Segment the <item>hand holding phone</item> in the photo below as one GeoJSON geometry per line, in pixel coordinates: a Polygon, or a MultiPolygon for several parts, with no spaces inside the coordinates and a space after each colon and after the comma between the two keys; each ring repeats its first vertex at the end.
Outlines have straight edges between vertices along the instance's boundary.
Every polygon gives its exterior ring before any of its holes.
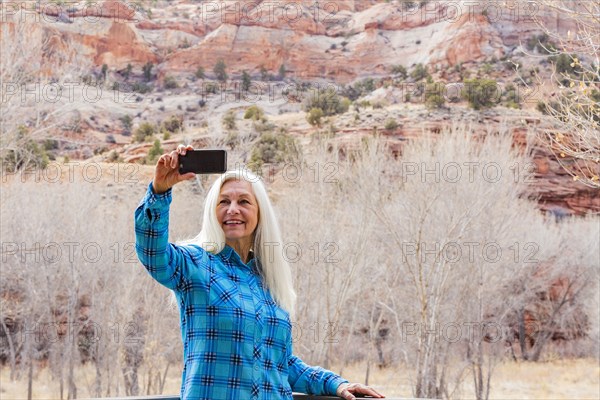
{"type": "Polygon", "coordinates": [[[180,144],[177,149],[162,155],[158,160],[155,169],[154,178],[152,184],[154,193],[159,194],[164,193],[176,184],[182,181],[186,180],[195,179],[195,173],[179,174],[179,157],[186,153],[187,150],[192,151],[193,147],[191,145],[185,146],[180,144]]]}
{"type": "Polygon", "coordinates": [[[227,169],[227,154],[225,150],[187,150],[184,155],[179,155],[179,172],[181,175],[192,172],[198,174],[224,173],[227,169]]]}

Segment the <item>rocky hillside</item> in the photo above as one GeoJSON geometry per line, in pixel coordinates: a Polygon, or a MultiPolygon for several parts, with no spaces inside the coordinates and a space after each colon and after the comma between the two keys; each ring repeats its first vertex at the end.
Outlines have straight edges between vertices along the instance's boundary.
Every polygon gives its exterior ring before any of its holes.
{"type": "Polygon", "coordinates": [[[147,6],[115,1],[107,1],[72,7],[49,5],[38,9],[45,16],[40,20],[63,38],[70,38],[99,65],[106,64],[110,69],[122,70],[129,64],[139,67],[147,62],[160,64],[161,75],[168,73],[194,73],[200,66],[210,72],[218,59],[225,59],[231,73],[240,74],[244,69],[258,74],[260,66],[274,73],[284,64],[289,76],[301,79],[325,79],[346,83],[360,77],[386,75],[393,65],[410,66],[419,63],[442,69],[459,64],[479,62],[511,55],[518,46],[537,32],[533,18],[539,18],[564,33],[573,28],[550,10],[540,9],[524,2],[496,2],[474,6],[475,2],[418,2],[373,0],[342,0],[318,2],[283,0],[278,2],[229,0],[217,2],[180,1],[149,2],[147,6]]]}
{"type": "MultiPolygon", "coordinates": [[[[132,133],[145,123],[159,127],[173,116],[180,122],[176,133],[161,142],[165,151],[185,139],[201,145],[210,137],[227,135],[221,120],[229,111],[240,121],[246,108],[254,103],[264,109],[268,120],[302,141],[317,130],[307,122],[301,104],[306,88],[327,82],[350,98],[348,87],[361,88],[351,100],[361,105],[360,117],[357,104],[344,114],[327,118],[327,123],[339,141],[349,143],[364,135],[383,131],[398,148],[406,138],[417,138],[427,129],[439,130],[455,119],[467,120],[488,132],[508,123],[517,144],[527,130],[553,129],[552,121],[535,110],[536,102],[550,95],[553,85],[539,85],[528,91],[523,86],[516,103],[505,102],[486,112],[471,111],[463,101],[432,111],[426,110],[424,91],[417,86],[426,79],[411,73],[423,64],[427,79],[451,87],[470,77],[494,79],[505,88],[535,78],[547,78],[553,73],[546,55],[524,53],[524,44],[540,33],[532,18],[539,18],[558,32],[566,32],[574,27],[550,10],[535,8],[527,2],[497,2],[476,6],[471,2],[340,0],[326,2],[290,1],[145,1],[133,3],[110,1],[79,3],[38,2],[35,9],[6,8],[10,17],[19,18],[18,10],[37,15],[35,28],[49,37],[51,52],[69,47],[91,60],[92,66],[86,79],[99,83],[103,93],[94,101],[71,102],[74,123],[61,128],[59,134],[65,139],[59,153],[74,158],[118,159],[134,163],[147,156],[151,143],[137,143],[132,133]],[[249,101],[240,100],[239,88],[243,71],[263,93],[249,101]],[[229,79],[221,85],[214,68],[222,59],[229,79]],[[392,129],[383,129],[390,118],[398,124],[392,129]]],[[[559,166],[554,156],[540,145],[535,154],[536,174],[535,186],[542,209],[562,214],[600,212],[600,197],[594,191],[574,181],[559,166]]],[[[251,126],[241,121],[240,133],[253,131],[251,126]]]]}

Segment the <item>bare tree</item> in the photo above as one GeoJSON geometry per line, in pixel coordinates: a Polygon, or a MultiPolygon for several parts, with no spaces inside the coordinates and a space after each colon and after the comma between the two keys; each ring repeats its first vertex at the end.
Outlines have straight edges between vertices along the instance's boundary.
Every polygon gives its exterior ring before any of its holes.
{"type": "MultiPolygon", "coordinates": [[[[2,299],[6,298],[5,294],[17,291],[26,295],[19,299],[12,299],[9,310],[21,304],[23,312],[19,315],[21,332],[15,336],[25,341],[15,344],[16,358],[20,359],[21,367],[28,366],[31,376],[37,360],[47,359],[50,363],[52,375],[60,382],[60,398],[74,398],[81,395],[77,374],[80,365],[91,360],[98,364],[94,393],[109,393],[118,381],[114,363],[128,365],[118,360],[119,350],[133,344],[144,346],[136,341],[135,322],[132,318],[136,310],[122,305],[136,304],[127,297],[140,298],[139,293],[125,285],[131,284],[129,277],[144,276],[132,267],[136,260],[131,257],[133,249],[127,247],[128,230],[125,222],[108,225],[99,233],[96,226],[103,226],[109,215],[114,215],[114,206],[103,193],[103,183],[84,182],[80,179],[70,185],[30,180],[21,183],[16,175],[2,193],[2,239],[20,248],[3,255],[7,262],[3,264],[3,274],[2,299]],[[102,381],[102,371],[107,371],[107,377],[102,381]],[[111,236],[109,226],[117,233],[111,236]]],[[[117,221],[128,221],[123,214],[117,221]]],[[[139,331],[144,328],[144,323],[138,323],[139,331]]]]}
{"type": "MultiPolygon", "coordinates": [[[[527,154],[515,151],[509,133],[476,132],[463,125],[442,133],[423,132],[422,137],[404,144],[400,153],[392,153],[384,140],[314,142],[299,165],[289,164],[266,178],[287,241],[274,249],[285,252],[294,270],[300,302],[294,335],[294,350],[311,362],[335,367],[356,361],[368,361],[365,380],[370,380],[378,364],[403,364],[415,371],[411,379],[415,395],[450,398],[461,397],[461,382],[472,378],[477,399],[489,397],[494,367],[506,349],[519,353],[519,339],[535,341],[523,347],[531,359],[542,358],[554,341],[580,323],[582,337],[597,328],[578,316],[592,315],[586,299],[597,299],[598,249],[593,246],[599,234],[596,216],[557,222],[540,214],[526,192],[527,154]],[[519,310],[526,319],[535,316],[538,329],[523,325],[527,335],[517,336],[519,310]]],[[[149,278],[129,246],[134,243],[130,205],[140,201],[151,178],[151,167],[140,171],[138,184],[128,185],[83,182],[59,183],[20,182],[18,175],[3,183],[0,233],[4,243],[24,243],[28,251],[35,244],[79,242],[74,263],[65,251],[59,261],[36,261],[33,254],[4,254],[0,292],[3,323],[13,341],[15,379],[30,379],[31,395],[38,361],[48,360],[64,390],[60,397],[157,393],[163,390],[166,373],[182,367],[179,316],[162,287],[149,278]],[[36,334],[20,334],[35,325],[60,326],[55,340],[37,341],[36,334]],[[81,259],[81,245],[87,242],[102,249],[102,261],[81,259]],[[78,369],[90,362],[96,374],[88,385],[78,379],[78,369]],[[65,335],[64,328],[72,328],[72,336],[65,335]]],[[[171,241],[196,235],[201,225],[202,198],[194,183],[175,188],[171,216],[171,241]]]]}
{"type": "Polygon", "coordinates": [[[2,104],[0,111],[0,156],[2,167],[10,170],[33,166],[41,167],[46,161],[40,148],[42,140],[55,136],[55,131],[72,119],[77,106],[77,101],[82,101],[81,96],[82,75],[90,67],[90,61],[85,57],[70,43],[62,43],[65,39],[50,26],[38,21],[33,21],[21,11],[12,15],[4,15],[8,18],[0,27],[0,76],[2,104]]]}
{"type": "Polygon", "coordinates": [[[591,215],[579,220],[562,220],[560,225],[548,220],[545,230],[529,233],[531,243],[542,243],[553,251],[540,251],[536,256],[535,262],[514,272],[513,278],[507,281],[500,297],[506,299],[502,306],[508,332],[507,339],[514,358],[536,361],[541,359],[543,352],[552,341],[581,341],[591,333],[590,313],[586,311],[588,299],[597,297],[598,290],[597,281],[599,272],[598,251],[595,238],[600,234],[596,218],[591,215]],[[586,232],[577,240],[572,240],[577,234],[576,229],[580,232],[586,232]]]}
{"type": "MultiPolygon", "coordinates": [[[[423,133],[423,137],[405,144],[398,159],[393,156],[383,141],[369,140],[340,147],[330,142],[325,153],[316,152],[321,170],[330,161],[335,167],[335,182],[325,187],[313,183],[315,165],[307,163],[299,180],[297,170],[287,176],[284,194],[275,197],[288,240],[310,244],[318,237],[330,238],[339,246],[341,263],[335,265],[333,279],[329,278],[325,269],[307,261],[296,263],[296,284],[302,297],[298,319],[304,335],[298,339],[299,349],[315,360],[323,360],[322,343],[312,344],[312,330],[306,331],[306,325],[336,315],[326,313],[332,299],[339,301],[339,322],[349,321],[364,328],[354,331],[342,323],[339,331],[346,335],[340,343],[355,343],[350,352],[335,343],[332,348],[354,360],[362,358],[368,361],[366,376],[368,381],[371,360],[382,359],[386,341],[395,341],[395,349],[415,371],[413,378],[415,397],[460,397],[461,382],[470,375],[473,379],[476,398],[489,398],[494,367],[504,354],[506,333],[511,327],[511,306],[506,300],[527,306],[530,299],[506,291],[515,278],[530,276],[538,288],[552,283],[529,274],[530,266],[553,257],[565,257],[566,253],[545,238],[552,235],[553,220],[545,220],[529,197],[529,148],[514,149],[509,131],[475,132],[465,125],[456,125],[441,134],[423,133]],[[392,322],[396,328],[382,340],[380,331],[392,322]],[[342,296],[344,284],[349,284],[351,294],[358,290],[361,296],[342,296]],[[364,339],[360,343],[355,339],[362,335],[364,339]]],[[[554,268],[568,274],[573,272],[560,263],[554,263],[554,268]]],[[[585,230],[587,225],[575,219],[574,224],[585,230]]],[[[570,229],[566,237],[575,237],[570,229]]],[[[583,296],[575,301],[582,304],[583,296]]]]}
{"type": "Polygon", "coordinates": [[[290,261],[295,274],[296,289],[301,297],[295,329],[297,333],[295,349],[309,353],[307,360],[319,361],[328,369],[332,363],[340,359],[333,354],[340,340],[340,328],[345,317],[344,310],[348,300],[360,287],[361,273],[368,261],[366,249],[368,243],[369,223],[367,214],[353,214],[348,212],[356,200],[348,198],[346,192],[340,189],[340,170],[345,165],[337,156],[336,149],[327,160],[329,142],[315,143],[313,151],[298,162],[286,164],[276,173],[278,190],[274,195],[285,238],[284,243],[278,245],[274,251],[282,251],[290,261]],[[283,188],[286,196],[280,199],[278,195],[283,188]],[[315,301],[321,305],[315,307],[315,301]]]}
{"type": "Polygon", "coordinates": [[[553,82],[557,87],[549,102],[545,104],[545,111],[556,120],[556,129],[541,132],[540,137],[551,150],[562,167],[577,181],[592,188],[600,189],[600,3],[593,1],[542,0],[537,4],[542,9],[555,12],[560,19],[575,28],[564,33],[546,25],[543,18],[535,16],[536,23],[550,39],[550,43],[540,44],[555,60],[553,82]]]}

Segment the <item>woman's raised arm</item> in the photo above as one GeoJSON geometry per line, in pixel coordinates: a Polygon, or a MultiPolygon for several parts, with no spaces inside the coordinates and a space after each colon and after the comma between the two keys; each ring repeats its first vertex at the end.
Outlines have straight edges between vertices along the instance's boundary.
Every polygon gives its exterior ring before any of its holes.
{"type": "Polygon", "coordinates": [[[178,154],[184,154],[191,146],[185,147],[180,145],[177,150],[161,156],[157,162],[154,179],[149,185],[145,196],[135,211],[135,222],[136,252],[141,262],[154,279],[173,291],[180,285],[185,274],[184,270],[187,266],[190,256],[186,248],[168,243],[169,209],[172,198],[172,186],[182,181],[191,179],[196,175],[192,173],[180,175],[178,169],[178,154]]]}

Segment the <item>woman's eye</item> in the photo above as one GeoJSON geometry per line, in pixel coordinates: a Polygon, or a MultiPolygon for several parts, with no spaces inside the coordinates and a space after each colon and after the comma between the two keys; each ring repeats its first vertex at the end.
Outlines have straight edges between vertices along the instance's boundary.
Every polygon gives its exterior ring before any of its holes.
{"type": "Polygon", "coordinates": [[[240,203],[248,203],[249,205],[249,201],[244,199],[245,200],[241,200],[240,203]]]}

